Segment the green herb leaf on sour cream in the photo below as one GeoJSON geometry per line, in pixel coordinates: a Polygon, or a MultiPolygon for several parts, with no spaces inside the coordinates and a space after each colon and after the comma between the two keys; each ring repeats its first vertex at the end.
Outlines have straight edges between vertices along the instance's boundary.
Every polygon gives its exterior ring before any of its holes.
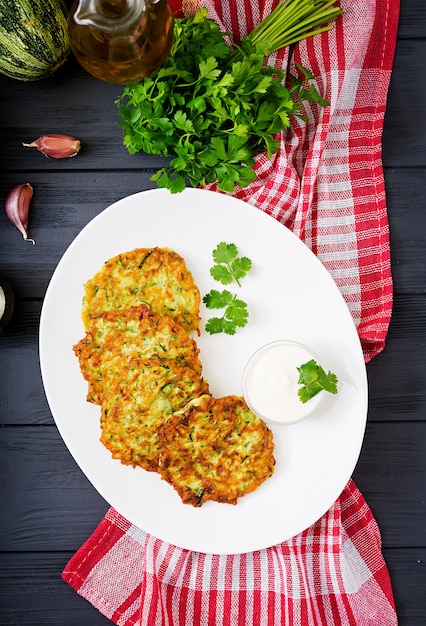
{"type": "Polygon", "coordinates": [[[321,391],[324,390],[333,394],[337,394],[337,387],[338,379],[336,375],[329,371],[327,374],[324,369],[313,359],[297,368],[299,375],[298,383],[303,386],[298,391],[298,395],[302,403],[305,403],[316,395],[321,391]]]}

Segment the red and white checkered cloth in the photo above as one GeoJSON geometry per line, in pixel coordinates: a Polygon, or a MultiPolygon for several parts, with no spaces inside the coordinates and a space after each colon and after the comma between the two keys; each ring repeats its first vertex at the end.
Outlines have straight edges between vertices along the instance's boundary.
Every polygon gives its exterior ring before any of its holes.
{"type": "MultiPolygon", "coordinates": [[[[113,622],[123,626],[395,626],[397,621],[389,574],[382,555],[380,533],[371,511],[351,480],[331,509],[315,524],[292,539],[268,549],[242,555],[214,555],[193,552],[170,545],[133,526],[112,509],[64,569],[63,578],[113,622]]],[[[312,70],[320,92],[331,102],[329,107],[308,106],[308,122],[293,119],[289,131],[283,134],[279,152],[269,161],[262,154],[257,161],[257,179],[247,188],[235,194],[278,219],[297,234],[317,254],[332,275],[351,311],[367,361],[383,349],[392,310],[392,288],[387,211],[381,157],[383,120],[395,46],[399,12],[399,0],[341,0],[345,13],[329,32],[297,44],[293,59],[312,70]]],[[[197,6],[209,6],[210,15],[238,40],[272,10],[276,0],[184,0],[183,10],[190,13],[197,6]]],[[[286,51],[271,58],[272,63],[287,63],[286,51]]],[[[180,9],[179,0],[169,0],[172,7],[180,9]]]]}
{"type": "Polygon", "coordinates": [[[231,556],[200,553],[174,547],[135,527],[111,508],[94,533],[69,562],[63,574],[64,579],[111,620],[121,626],[393,626],[397,624],[388,572],[381,555],[381,541],[378,527],[363,497],[351,480],[340,499],[317,523],[292,539],[265,550],[231,556]]]}

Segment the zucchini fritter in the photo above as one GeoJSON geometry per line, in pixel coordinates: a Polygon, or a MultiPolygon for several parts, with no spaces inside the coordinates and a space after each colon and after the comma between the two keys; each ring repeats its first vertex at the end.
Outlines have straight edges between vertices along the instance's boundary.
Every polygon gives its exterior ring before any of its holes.
{"type": "Polygon", "coordinates": [[[175,362],[157,359],[132,359],[116,373],[115,380],[110,386],[107,395],[103,398],[101,424],[102,430],[101,441],[112,454],[113,458],[118,459],[124,464],[141,467],[149,471],[158,471],[159,445],[158,429],[171,414],[185,406],[193,399],[208,392],[208,384],[190,368],[178,366],[175,362]]]}
{"type": "Polygon", "coordinates": [[[170,483],[179,494],[183,502],[198,507],[208,500],[213,500],[223,503],[236,504],[238,498],[249,492],[253,491],[273,473],[275,462],[273,454],[274,448],[272,433],[263,421],[249,410],[243,398],[236,396],[228,396],[217,399],[210,396],[203,396],[200,401],[173,415],[159,428],[160,446],[159,472],[163,479],[170,483]]]}
{"type": "Polygon", "coordinates": [[[86,334],[73,348],[79,361],[82,374],[89,384],[87,400],[96,404],[100,404],[104,393],[116,378],[117,373],[130,357],[146,358],[154,356],[174,361],[178,364],[193,369],[197,374],[201,373],[202,366],[198,357],[199,349],[197,345],[178,324],[168,317],[159,314],[146,305],[142,304],[125,310],[100,314],[92,320],[90,329],[86,334]]]}
{"type": "Polygon", "coordinates": [[[129,308],[143,303],[148,304],[156,311],[173,319],[182,326],[187,333],[198,330],[200,321],[199,313],[200,301],[199,288],[195,285],[191,272],[187,269],[184,259],[174,251],[167,248],[138,248],[118,255],[108,260],[99,272],[86,282],[82,313],[85,330],[89,330],[92,318],[103,312],[129,308]]]}

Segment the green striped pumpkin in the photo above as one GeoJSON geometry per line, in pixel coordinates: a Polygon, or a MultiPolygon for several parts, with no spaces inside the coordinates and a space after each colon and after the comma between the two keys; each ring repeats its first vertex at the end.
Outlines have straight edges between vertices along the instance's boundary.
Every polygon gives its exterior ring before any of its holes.
{"type": "Polygon", "coordinates": [[[55,71],[66,59],[70,51],[67,24],[67,9],[62,0],[0,0],[0,72],[14,79],[25,81],[37,80],[52,75],[55,71]]]}

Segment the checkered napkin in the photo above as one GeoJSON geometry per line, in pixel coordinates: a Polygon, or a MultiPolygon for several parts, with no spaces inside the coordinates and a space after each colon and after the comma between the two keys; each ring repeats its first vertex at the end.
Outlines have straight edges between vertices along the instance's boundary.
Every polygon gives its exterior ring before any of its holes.
{"type": "MultiPolygon", "coordinates": [[[[382,555],[379,529],[362,495],[351,479],[336,502],[318,522],[295,537],[269,549],[238,555],[216,555],[193,552],[170,545],[135,527],[111,508],[92,535],[67,564],[62,578],[118,626],[392,626],[397,622],[389,574],[382,555]]],[[[290,228],[316,253],[331,274],[350,308],[367,361],[383,348],[391,315],[392,299],[388,222],[381,158],[381,138],[399,14],[399,0],[341,0],[345,13],[329,32],[297,44],[290,62],[286,50],[270,57],[273,64],[301,63],[314,73],[319,91],[331,102],[328,108],[307,105],[307,122],[295,119],[282,137],[279,152],[269,161],[263,154],[256,159],[257,180],[235,195],[260,208],[290,228]]],[[[184,0],[183,11],[188,14],[201,5],[209,6],[209,14],[238,40],[273,9],[274,0],[184,0]]],[[[169,0],[172,7],[180,10],[179,0],[169,0]]]]}

